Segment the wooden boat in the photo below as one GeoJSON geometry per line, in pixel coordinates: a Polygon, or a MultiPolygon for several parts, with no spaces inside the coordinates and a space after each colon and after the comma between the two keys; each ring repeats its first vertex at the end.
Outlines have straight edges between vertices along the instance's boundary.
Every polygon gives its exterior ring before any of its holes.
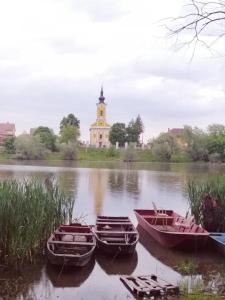
{"type": "Polygon", "coordinates": [[[163,246],[170,248],[177,247],[184,249],[195,249],[204,246],[208,240],[209,234],[206,230],[199,225],[195,224],[193,218],[185,218],[181,216],[175,212],[171,210],[134,210],[139,224],[142,227],[156,240],[163,246]]]}
{"type": "Polygon", "coordinates": [[[87,265],[91,259],[95,249],[96,245],[96,240],[94,235],[90,227],[85,225],[77,224],[72,224],[70,225],[61,225],[50,237],[47,242],[47,255],[49,260],[53,265],[57,265],[76,266],[81,267],[87,265]]]}
{"type": "Polygon", "coordinates": [[[212,242],[214,246],[221,254],[225,255],[225,233],[210,232],[210,237],[212,242]]]}
{"type": "Polygon", "coordinates": [[[139,234],[132,223],[128,217],[117,217],[101,216],[97,217],[95,228],[94,226],[93,231],[95,234],[97,243],[97,247],[101,250],[106,253],[117,254],[129,254],[134,253],[137,242],[139,238],[139,234]]]}

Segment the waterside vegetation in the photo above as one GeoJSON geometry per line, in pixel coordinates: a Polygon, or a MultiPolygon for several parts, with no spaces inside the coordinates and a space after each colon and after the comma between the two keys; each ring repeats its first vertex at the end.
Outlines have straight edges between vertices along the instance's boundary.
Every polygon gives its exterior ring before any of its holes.
{"type": "Polygon", "coordinates": [[[225,175],[218,176],[220,175],[201,180],[189,180],[186,187],[186,190],[191,211],[192,215],[195,217],[195,221],[203,226],[207,230],[213,232],[225,232],[225,217],[224,213],[225,209],[225,175]]]}
{"type": "Polygon", "coordinates": [[[140,141],[143,130],[143,124],[139,116],[135,121],[132,120],[127,127],[122,123],[116,123],[111,127],[110,138],[112,146],[109,148],[93,148],[79,141],[80,132],[79,121],[74,115],[71,114],[61,120],[59,136],[56,136],[52,130],[47,127],[41,126],[29,134],[23,134],[15,138],[10,138],[6,140],[4,145],[0,150],[0,160],[9,159],[24,159],[33,160],[37,159],[52,160],[76,160],[99,161],[121,161],[154,162],[193,162],[197,161],[208,162],[225,162],[225,126],[220,124],[213,124],[208,126],[207,131],[204,131],[196,127],[185,126],[176,131],[170,130],[161,134],[156,138],[149,140],[148,144],[144,146],[140,141]]]}
{"type": "Polygon", "coordinates": [[[24,180],[19,182],[14,180],[8,180],[0,182],[0,264],[2,265],[18,267],[24,263],[29,262],[33,262],[37,254],[41,253],[44,248],[46,241],[50,234],[58,225],[68,221],[71,216],[71,212],[74,204],[74,199],[70,198],[60,191],[57,182],[48,178],[45,181],[35,178],[31,180],[24,180]]]}

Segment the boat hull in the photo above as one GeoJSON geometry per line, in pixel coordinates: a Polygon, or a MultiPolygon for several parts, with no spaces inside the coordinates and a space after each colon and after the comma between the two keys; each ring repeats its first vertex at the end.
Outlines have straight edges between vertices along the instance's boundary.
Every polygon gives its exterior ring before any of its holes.
{"type": "Polygon", "coordinates": [[[47,256],[49,261],[52,265],[61,266],[80,267],[86,266],[91,260],[93,255],[93,253],[89,253],[83,257],[82,258],[78,257],[71,257],[67,255],[57,255],[53,253],[47,247],[47,256]]]}
{"type": "Polygon", "coordinates": [[[214,248],[223,255],[225,256],[225,233],[210,233],[210,237],[211,243],[212,243],[214,248]]]}
{"type": "Polygon", "coordinates": [[[191,250],[203,247],[206,245],[208,238],[208,233],[199,234],[195,234],[191,232],[172,232],[165,230],[166,231],[159,230],[155,227],[157,226],[153,226],[148,222],[147,222],[145,218],[136,211],[135,212],[139,225],[150,235],[163,246],[169,248],[180,248],[184,250],[191,250]]]}
{"type": "Polygon", "coordinates": [[[122,244],[106,244],[97,238],[97,248],[101,251],[108,254],[112,254],[116,255],[116,254],[120,255],[131,254],[135,252],[137,242],[131,245],[130,244],[126,245],[122,244]]]}

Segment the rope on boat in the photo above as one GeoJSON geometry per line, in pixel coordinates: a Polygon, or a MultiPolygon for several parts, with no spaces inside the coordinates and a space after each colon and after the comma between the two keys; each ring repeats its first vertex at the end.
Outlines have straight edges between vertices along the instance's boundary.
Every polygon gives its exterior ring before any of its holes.
{"type": "Polygon", "coordinates": [[[120,246],[119,245],[118,250],[113,257],[111,261],[113,262],[114,260],[118,255],[121,251],[122,250],[120,246]]]}
{"type": "Polygon", "coordinates": [[[63,256],[63,264],[61,269],[57,277],[57,281],[59,279],[62,274],[65,264],[66,266],[67,260],[65,256],[63,256]]]}

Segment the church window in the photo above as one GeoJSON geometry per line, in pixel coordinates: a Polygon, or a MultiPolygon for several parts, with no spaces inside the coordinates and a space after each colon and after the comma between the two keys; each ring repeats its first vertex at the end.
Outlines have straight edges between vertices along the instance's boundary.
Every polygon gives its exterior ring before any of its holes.
{"type": "Polygon", "coordinates": [[[100,134],[100,139],[102,139],[102,134],[100,134]]]}
{"type": "Polygon", "coordinates": [[[101,109],[100,114],[100,116],[103,116],[103,111],[101,109]]]}

